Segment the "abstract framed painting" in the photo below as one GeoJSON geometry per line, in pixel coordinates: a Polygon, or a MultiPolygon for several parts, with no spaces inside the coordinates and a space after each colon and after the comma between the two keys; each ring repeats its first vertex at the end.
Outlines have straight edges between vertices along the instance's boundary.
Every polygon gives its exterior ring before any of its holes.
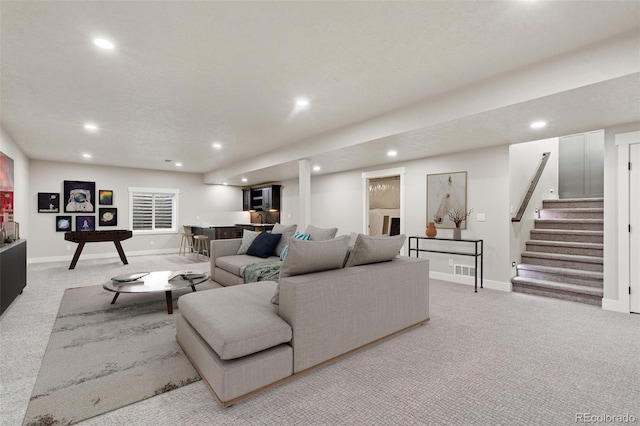
{"type": "Polygon", "coordinates": [[[99,208],[98,223],[99,226],[117,226],[117,208],[99,208]]]}
{"type": "Polygon", "coordinates": [[[67,232],[72,231],[72,216],[56,216],[56,232],[67,232]]]}
{"type": "Polygon", "coordinates": [[[103,189],[99,190],[99,205],[113,205],[113,191],[111,190],[101,190],[103,189]]]}
{"type": "Polygon", "coordinates": [[[76,216],[76,231],[94,231],[95,229],[95,216],[76,216]]]}
{"type": "MultiPolygon", "coordinates": [[[[461,211],[466,211],[467,172],[452,172],[427,175],[427,222],[434,222],[438,228],[449,229],[455,228],[455,224],[448,216],[447,212],[457,209],[461,211]]],[[[466,221],[464,221],[460,229],[466,229],[466,221]]]]}
{"type": "Polygon", "coordinates": [[[64,212],[67,213],[81,212],[86,213],[95,213],[95,182],[77,181],[64,181],[64,201],[65,205],[64,212]]]}
{"type": "Polygon", "coordinates": [[[38,193],[38,213],[60,213],[60,193],[38,193]]]}

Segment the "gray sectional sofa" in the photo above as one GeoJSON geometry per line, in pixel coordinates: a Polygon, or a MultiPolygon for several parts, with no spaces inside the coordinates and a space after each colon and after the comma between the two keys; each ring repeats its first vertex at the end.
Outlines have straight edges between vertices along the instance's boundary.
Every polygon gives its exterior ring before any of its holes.
{"type": "Polygon", "coordinates": [[[429,264],[427,259],[396,256],[405,239],[359,236],[348,255],[349,236],[324,241],[290,241],[288,252],[282,264],[279,281],[266,281],[233,286],[185,295],[178,299],[177,340],[221,405],[227,407],[259,392],[305,373],[345,355],[429,321],[429,264]]]}
{"type": "MultiPolygon", "coordinates": [[[[281,233],[282,237],[272,254],[266,258],[257,257],[246,253],[248,249],[242,245],[248,245],[257,232],[245,231],[243,238],[233,239],[211,240],[210,245],[210,265],[211,279],[224,286],[230,286],[244,283],[244,270],[247,266],[267,261],[275,262],[280,260],[280,253],[294,234],[296,230],[296,225],[285,225],[276,224],[271,232],[275,234],[281,233]]],[[[334,238],[337,232],[337,228],[319,228],[309,224],[304,233],[310,235],[313,241],[322,241],[334,238]]]]}

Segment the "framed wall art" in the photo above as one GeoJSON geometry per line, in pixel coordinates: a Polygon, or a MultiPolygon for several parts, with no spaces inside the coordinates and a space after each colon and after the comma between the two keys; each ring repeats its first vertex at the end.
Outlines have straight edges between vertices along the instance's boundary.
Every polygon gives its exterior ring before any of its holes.
{"type": "Polygon", "coordinates": [[[72,217],[70,216],[56,216],[56,232],[67,232],[72,231],[72,217]]]}
{"type": "Polygon", "coordinates": [[[99,216],[98,214],[99,219],[98,226],[117,226],[117,208],[99,208],[99,216]]]}
{"type": "Polygon", "coordinates": [[[103,189],[99,190],[99,205],[113,205],[113,191],[111,190],[101,190],[103,189]]]}
{"type": "Polygon", "coordinates": [[[81,212],[88,213],[95,213],[95,182],[75,181],[64,181],[64,201],[65,205],[64,212],[67,213],[81,212]]]}
{"type": "Polygon", "coordinates": [[[76,216],[76,231],[94,231],[95,229],[95,216],[76,216]]]}
{"type": "MultiPolygon", "coordinates": [[[[455,224],[448,216],[447,212],[457,210],[466,212],[466,202],[467,172],[453,172],[451,173],[444,173],[427,175],[427,222],[434,222],[437,228],[451,229],[455,228],[455,224]]],[[[466,229],[466,221],[464,221],[461,229],[466,229]]]]}
{"type": "Polygon", "coordinates": [[[38,193],[38,213],[60,213],[60,193],[38,193]]]}
{"type": "Polygon", "coordinates": [[[0,152],[0,225],[4,222],[14,221],[14,202],[13,204],[14,196],[14,160],[0,152]]]}

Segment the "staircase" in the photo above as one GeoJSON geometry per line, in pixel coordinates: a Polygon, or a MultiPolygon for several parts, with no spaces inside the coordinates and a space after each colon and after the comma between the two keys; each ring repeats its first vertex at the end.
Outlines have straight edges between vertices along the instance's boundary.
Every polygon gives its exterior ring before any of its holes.
{"type": "Polygon", "coordinates": [[[601,306],[603,295],[603,198],[582,198],[578,199],[545,200],[534,228],[530,234],[530,240],[526,242],[526,251],[522,253],[522,263],[517,266],[517,275],[511,279],[513,291],[573,301],[601,306]]]}

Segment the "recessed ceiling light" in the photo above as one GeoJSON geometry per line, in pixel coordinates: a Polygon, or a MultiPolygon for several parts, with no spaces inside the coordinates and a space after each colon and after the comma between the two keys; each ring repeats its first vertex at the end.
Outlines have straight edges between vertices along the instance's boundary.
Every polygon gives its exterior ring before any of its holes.
{"type": "Polygon", "coordinates": [[[85,123],[84,128],[86,130],[92,132],[97,132],[98,128],[98,127],[96,124],[92,123],[85,123]]]}
{"type": "Polygon", "coordinates": [[[392,157],[393,157],[397,156],[398,152],[394,150],[390,150],[387,152],[387,156],[392,157]]]}
{"type": "Polygon", "coordinates": [[[92,157],[92,155],[90,154],[84,153],[86,154],[82,154],[83,157],[87,159],[93,158],[92,157]]]}
{"type": "Polygon", "coordinates": [[[296,101],[296,105],[300,107],[305,107],[309,105],[309,100],[305,98],[298,98],[296,101]]]}
{"type": "Polygon", "coordinates": [[[320,171],[321,169],[321,167],[317,165],[315,166],[313,166],[313,171],[320,171]]]}
{"type": "Polygon", "coordinates": [[[115,48],[115,45],[109,40],[102,38],[95,38],[93,41],[95,45],[103,49],[108,49],[110,50],[115,48]]]}
{"type": "Polygon", "coordinates": [[[179,163],[175,163],[175,166],[178,167],[182,167],[183,165],[184,164],[177,162],[179,163]]]}
{"type": "Polygon", "coordinates": [[[538,121],[531,123],[530,127],[534,129],[542,128],[546,126],[548,124],[544,121],[538,121]]]}
{"type": "Polygon", "coordinates": [[[242,178],[242,180],[241,178],[242,182],[246,182],[249,180],[246,178],[242,178]]]}
{"type": "Polygon", "coordinates": [[[222,144],[218,142],[214,142],[212,145],[213,148],[216,149],[220,149],[222,148],[222,144]]]}

